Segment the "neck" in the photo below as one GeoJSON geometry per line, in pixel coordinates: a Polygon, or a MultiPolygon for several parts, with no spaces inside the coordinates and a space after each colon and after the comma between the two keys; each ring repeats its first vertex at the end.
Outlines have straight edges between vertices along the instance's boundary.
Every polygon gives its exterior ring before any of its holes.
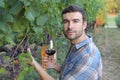
{"type": "Polygon", "coordinates": [[[84,34],[82,35],[78,38],[74,40],[71,40],[71,44],[75,45],[76,44],[80,43],[88,38],[86,34],[84,34]]]}

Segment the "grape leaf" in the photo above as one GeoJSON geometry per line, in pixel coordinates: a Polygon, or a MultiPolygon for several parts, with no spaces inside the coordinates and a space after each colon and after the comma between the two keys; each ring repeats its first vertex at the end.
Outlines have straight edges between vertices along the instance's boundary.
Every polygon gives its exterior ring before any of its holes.
{"type": "Polygon", "coordinates": [[[5,73],[6,72],[5,68],[0,68],[0,73],[5,73]]]}
{"type": "Polygon", "coordinates": [[[5,5],[4,0],[0,0],[0,7],[3,7],[4,9],[5,5]]]}
{"type": "Polygon", "coordinates": [[[45,24],[48,20],[48,18],[46,14],[44,15],[42,15],[38,17],[36,21],[37,25],[41,25],[41,26],[45,25],[45,24]]]}
{"type": "Polygon", "coordinates": [[[11,8],[10,7],[9,13],[16,15],[17,14],[22,10],[23,6],[23,4],[18,0],[18,2],[17,0],[11,8]]]}
{"type": "Polygon", "coordinates": [[[35,18],[37,15],[37,14],[33,7],[29,7],[26,11],[25,13],[25,17],[30,21],[31,21],[31,22],[35,20],[35,18]]]}

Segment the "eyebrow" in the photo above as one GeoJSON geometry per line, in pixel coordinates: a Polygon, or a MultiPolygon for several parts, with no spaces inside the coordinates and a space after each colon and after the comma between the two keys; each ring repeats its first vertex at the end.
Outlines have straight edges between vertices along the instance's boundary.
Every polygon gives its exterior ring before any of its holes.
{"type": "Polygon", "coordinates": [[[74,20],[80,21],[80,19],[71,19],[74,20]]]}
{"type": "MultiPolygon", "coordinates": [[[[71,21],[82,21],[79,19],[73,19],[71,21]]],[[[63,23],[65,21],[70,21],[68,19],[63,19],[63,23]]]]}
{"type": "MultiPolygon", "coordinates": [[[[80,19],[71,19],[74,20],[80,21],[80,19]]],[[[69,20],[67,19],[63,19],[63,21],[65,20],[69,20]]]]}

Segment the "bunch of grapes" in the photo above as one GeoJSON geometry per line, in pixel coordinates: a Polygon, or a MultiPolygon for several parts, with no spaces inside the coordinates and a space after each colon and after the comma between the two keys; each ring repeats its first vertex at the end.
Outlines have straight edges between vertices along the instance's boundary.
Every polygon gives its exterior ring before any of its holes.
{"type": "Polygon", "coordinates": [[[20,62],[18,58],[19,55],[21,54],[25,54],[27,51],[28,43],[26,39],[19,45],[13,46],[12,47],[4,46],[0,48],[0,52],[2,53],[3,51],[5,54],[0,55],[0,67],[2,67],[6,69],[6,70],[10,72],[10,76],[12,80],[14,80],[15,77],[19,74],[20,70],[20,62]],[[10,57],[9,58],[7,61],[4,56],[10,57]]]}

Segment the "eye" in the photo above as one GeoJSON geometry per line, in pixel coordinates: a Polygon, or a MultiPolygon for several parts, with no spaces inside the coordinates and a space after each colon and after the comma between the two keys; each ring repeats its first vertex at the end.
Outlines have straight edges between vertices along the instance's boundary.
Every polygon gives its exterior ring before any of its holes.
{"type": "Polygon", "coordinates": [[[63,24],[68,23],[70,21],[66,20],[63,20],[63,24]]]}
{"type": "Polygon", "coordinates": [[[80,22],[80,20],[78,19],[74,19],[73,22],[76,23],[80,22]]]}

